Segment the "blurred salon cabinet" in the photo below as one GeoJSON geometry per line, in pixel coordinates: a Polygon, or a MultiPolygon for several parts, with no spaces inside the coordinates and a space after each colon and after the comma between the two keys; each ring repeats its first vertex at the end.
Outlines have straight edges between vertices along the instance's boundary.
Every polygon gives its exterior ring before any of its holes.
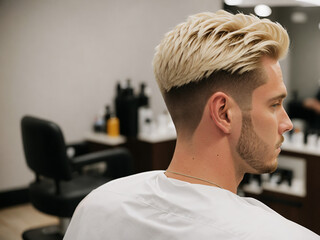
{"type": "Polygon", "coordinates": [[[99,133],[90,133],[85,136],[85,138],[91,150],[95,151],[108,148],[112,148],[118,146],[123,146],[129,149],[133,156],[134,160],[134,165],[136,173],[153,170],[164,170],[168,167],[174,152],[175,145],[176,139],[175,135],[155,136],[139,136],[135,138],[127,138],[122,136],[115,138],[110,137],[105,134],[99,133]]]}

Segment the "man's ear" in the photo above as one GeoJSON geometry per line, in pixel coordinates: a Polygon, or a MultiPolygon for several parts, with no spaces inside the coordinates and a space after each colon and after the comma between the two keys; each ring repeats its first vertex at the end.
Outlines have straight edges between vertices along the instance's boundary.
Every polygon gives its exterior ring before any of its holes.
{"type": "Polygon", "coordinates": [[[234,103],[233,99],[226,94],[222,92],[215,92],[210,98],[208,104],[209,104],[210,116],[213,121],[218,128],[225,133],[228,134],[231,132],[231,125],[233,117],[232,104],[235,104],[234,103]]]}

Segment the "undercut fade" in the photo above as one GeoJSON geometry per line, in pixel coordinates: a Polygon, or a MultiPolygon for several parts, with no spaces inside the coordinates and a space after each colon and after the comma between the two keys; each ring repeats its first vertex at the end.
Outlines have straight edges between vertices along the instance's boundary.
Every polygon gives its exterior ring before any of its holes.
{"type": "Polygon", "coordinates": [[[267,56],[278,60],[284,57],[288,51],[289,43],[289,38],[285,29],[278,23],[274,23],[267,19],[260,19],[253,15],[245,15],[241,13],[234,15],[225,11],[221,10],[215,13],[201,13],[189,17],[186,22],[180,24],[171,31],[167,33],[162,41],[156,48],[156,52],[153,61],[154,74],[162,93],[169,92],[172,88],[182,86],[191,83],[195,83],[210,76],[214,73],[220,71],[224,71],[232,74],[236,73],[241,74],[255,70],[261,67],[261,56],[267,56]]]}

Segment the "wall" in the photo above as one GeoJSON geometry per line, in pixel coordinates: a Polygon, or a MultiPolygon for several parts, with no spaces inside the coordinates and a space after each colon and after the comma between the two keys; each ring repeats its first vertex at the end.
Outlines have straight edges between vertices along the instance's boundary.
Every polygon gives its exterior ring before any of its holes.
{"type": "Polygon", "coordinates": [[[152,88],[152,108],[158,113],[164,110],[165,106],[155,83],[151,64],[155,47],[165,33],[178,23],[186,19],[188,15],[202,11],[216,11],[222,7],[221,1],[203,0],[83,0],[0,0],[0,124],[1,128],[0,141],[0,192],[26,186],[34,178],[26,165],[22,149],[20,130],[20,121],[23,115],[30,114],[57,122],[61,127],[65,135],[66,141],[75,141],[83,138],[84,134],[90,130],[96,114],[107,104],[113,102],[115,85],[117,80],[123,81],[127,78],[131,78],[134,86],[138,86],[139,82],[144,81],[152,88]]]}

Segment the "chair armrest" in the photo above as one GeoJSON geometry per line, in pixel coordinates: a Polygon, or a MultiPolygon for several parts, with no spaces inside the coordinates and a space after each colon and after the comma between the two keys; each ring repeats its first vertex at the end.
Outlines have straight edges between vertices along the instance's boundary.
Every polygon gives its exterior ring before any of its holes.
{"type": "Polygon", "coordinates": [[[88,145],[87,143],[83,141],[84,142],[79,142],[71,143],[66,145],[66,149],[68,157],[72,158],[80,155],[87,154],[89,151],[88,145]]]}
{"type": "Polygon", "coordinates": [[[96,163],[100,162],[104,162],[107,164],[107,168],[106,175],[109,177],[116,178],[125,176],[129,175],[133,173],[133,160],[131,155],[129,151],[125,148],[116,148],[95,152],[72,158],[70,160],[73,166],[77,169],[87,165],[96,163]]]}

